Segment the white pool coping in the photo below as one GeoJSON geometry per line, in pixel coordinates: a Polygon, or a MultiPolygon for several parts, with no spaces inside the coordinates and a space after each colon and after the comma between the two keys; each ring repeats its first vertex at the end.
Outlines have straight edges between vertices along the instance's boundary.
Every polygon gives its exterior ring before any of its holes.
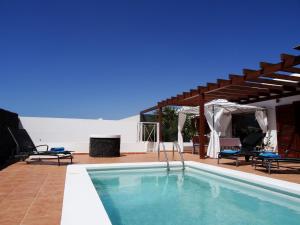
{"type": "MultiPolygon", "coordinates": [[[[91,164],[69,165],[67,169],[62,212],[61,225],[80,225],[84,224],[93,225],[112,225],[103,205],[99,197],[87,171],[87,169],[111,169],[150,168],[166,167],[166,162],[145,162],[143,163],[128,163],[106,164],[91,164]]],[[[185,162],[186,167],[189,167],[239,180],[249,183],[254,183],[258,185],[266,187],[283,192],[298,196],[300,196],[300,184],[280,180],[267,177],[220,167],[196,162],[190,161],[185,162]]],[[[170,167],[176,167],[181,166],[181,162],[170,162],[170,167]]]]}

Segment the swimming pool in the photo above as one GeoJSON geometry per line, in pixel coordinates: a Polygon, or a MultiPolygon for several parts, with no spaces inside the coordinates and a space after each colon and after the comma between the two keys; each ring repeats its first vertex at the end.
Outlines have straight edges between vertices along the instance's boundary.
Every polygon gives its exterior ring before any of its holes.
{"type": "MultiPolygon", "coordinates": [[[[193,162],[187,162],[186,170],[182,171],[179,163],[171,163],[172,167],[171,171],[167,172],[162,163],[93,166],[87,165],[75,170],[79,176],[84,174],[85,179],[89,179],[92,195],[81,201],[81,215],[86,213],[84,211],[92,205],[96,205],[95,196],[96,195],[97,204],[100,209],[89,212],[98,222],[85,224],[139,225],[168,225],[221,224],[270,224],[274,225],[291,224],[299,224],[300,218],[300,185],[259,176],[193,162]]],[[[69,224],[66,219],[67,213],[64,213],[66,207],[64,199],[64,205],[62,224],[69,224]]],[[[73,175],[77,174],[72,167],[73,175]]],[[[82,195],[87,194],[81,190],[82,195]]]]}

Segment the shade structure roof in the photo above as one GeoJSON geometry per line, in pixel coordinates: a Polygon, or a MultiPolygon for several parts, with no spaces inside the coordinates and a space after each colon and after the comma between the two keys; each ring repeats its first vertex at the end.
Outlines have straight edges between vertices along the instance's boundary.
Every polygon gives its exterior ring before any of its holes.
{"type": "MultiPolygon", "coordinates": [[[[249,105],[240,104],[236,103],[230,102],[224,99],[215,99],[217,100],[213,100],[205,104],[205,107],[210,109],[214,107],[217,108],[221,108],[225,110],[225,112],[231,113],[233,114],[237,113],[241,113],[254,112],[258,110],[266,110],[266,109],[261,107],[249,105]]],[[[199,106],[193,107],[188,106],[184,106],[180,108],[179,107],[178,112],[181,113],[188,114],[199,115],[199,106]]]]}
{"type": "Polygon", "coordinates": [[[231,102],[235,102],[241,104],[246,104],[273,99],[291,96],[300,94],[300,55],[280,54],[280,62],[276,63],[260,62],[259,64],[260,68],[256,70],[250,69],[243,69],[243,75],[229,74],[228,79],[219,79],[214,83],[208,83],[204,86],[200,86],[158,102],[157,105],[141,111],[141,113],[146,113],[162,107],[171,105],[178,106],[199,106],[199,96],[202,96],[205,100],[207,102],[217,99],[225,99],[231,102]]]}

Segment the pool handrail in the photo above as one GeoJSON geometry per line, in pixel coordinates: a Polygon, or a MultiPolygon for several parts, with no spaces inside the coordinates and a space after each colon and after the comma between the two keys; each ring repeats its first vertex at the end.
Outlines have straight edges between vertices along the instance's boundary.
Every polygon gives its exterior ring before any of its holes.
{"type": "Polygon", "coordinates": [[[183,171],[185,169],[185,165],[183,156],[181,148],[177,141],[176,141],[174,142],[173,143],[173,150],[172,148],[173,154],[173,160],[174,158],[174,151],[175,147],[174,149],[175,146],[179,154],[180,158],[183,168],[183,171]]]}
{"type": "Polygon", "coordinates": [[[168,158],[165,147],[164,143],[159,142],[158,145],[158,160],[160,160],[159,156],[160,154],[160,145],[162,144],[163,145],[163,149],[164,155],[167,165],[167,171],[170,171],[169,159],[168,158]]]}

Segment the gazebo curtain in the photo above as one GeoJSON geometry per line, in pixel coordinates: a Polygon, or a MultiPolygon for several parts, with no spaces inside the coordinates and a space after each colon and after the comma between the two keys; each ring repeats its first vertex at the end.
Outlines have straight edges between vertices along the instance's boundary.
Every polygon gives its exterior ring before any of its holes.
{"type": "Polygon", "coordinates": [[[183,143],[184,143],[183,138],[182,131],[186,120],[186,116],[187,117],[185,113],[179,112],[178,117],[178,143],[180,147],[180,149],[183,153],[183,146],[184,148],[183,143]]]}
{"type": "Polygon", "coordinates": [[[219,136],[223,133],[225,133],[231,121],[232,117],[231,113],[227,112],[226,112],[224,108],[216,107],[214,107],[213,110],[205,110],[205,116],[206,118],[211,131],[210,140],[207,151],[207,155],[212,158],[217,158],[218,153],[220,150],[220,141],[219,136]]]}
{"type": "Polygon", "coordinates": [[[259,110],[255,112],[255,117],[263,133],[267,133],[268,129],[268,124],[267,115],[265,110],[259,110]]]}

